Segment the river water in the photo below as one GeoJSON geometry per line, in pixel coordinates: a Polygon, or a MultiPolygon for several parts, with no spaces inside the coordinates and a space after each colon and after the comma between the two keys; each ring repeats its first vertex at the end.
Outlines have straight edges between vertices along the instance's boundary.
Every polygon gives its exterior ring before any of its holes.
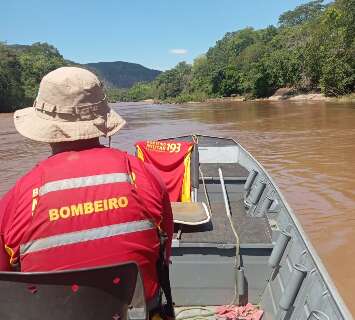
{"type": "MultiPolygon", "coordinates": [[[[133,143],[138,140],[172,136],[193,133],[233,137],[249,150],[264,166],[275,180],[299,219],[351,311],[355,313],[355,227],[355,104],[341,104],[317,102],[235,102],[203,106],[199,105],[174,106],[130,104],[118,104],[113,107],[128,121],[126,127],[112,138],[112,145],[133,152],[133,143]]],[[[12,114],[0,114],[0,163],[2,171],[0,177],[0,196],[4,193],[16,180],[39,160],[47,156],[49,152],[47,145],[35,143],[23,138],[15,131],[12,121],[12,114]]]]}

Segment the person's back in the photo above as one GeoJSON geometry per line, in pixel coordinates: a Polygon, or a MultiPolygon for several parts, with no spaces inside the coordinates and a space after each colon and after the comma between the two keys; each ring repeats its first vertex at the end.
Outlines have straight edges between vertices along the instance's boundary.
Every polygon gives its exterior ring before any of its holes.
{"type": "Polygon", "coordinates": [[[114,264],[126,261],[136,261],[142,269],[147,298],[151,299],[157,294],[158,284],[156,265],[159,255],[159,240],[157,228],[164,230],[168,235],[168,252],[171,244],[172,228],[172,218],[169,200],[164,186],[152,170],[137,159],[121,151],[101,146],[98,139],[90,138],[77,143],[72,139],[63,145],[60,136],[52,146],[53,150],[61,146],[58,153],[40,163],[17,183],[0,202],[0,221],[1,241],[6,250],[0,250],[0,268],[9,269],[9,261],[13,266],[19,265],[22,271],[45,271],[71,269],[114,264]]]}

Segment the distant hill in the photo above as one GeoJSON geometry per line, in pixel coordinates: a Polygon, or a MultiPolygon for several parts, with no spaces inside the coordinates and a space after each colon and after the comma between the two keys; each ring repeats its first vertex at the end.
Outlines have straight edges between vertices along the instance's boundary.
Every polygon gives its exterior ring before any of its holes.
{"type": "MultiPolygon", "coordinates": [[[[65,60],[68,65],[81,66],[89,69],[98,75],[100,79],[104,82],[107,87],[129,88],[133,86],[135,83],[140,82],[152,81],[162,72],[157,70],[147,68],[139,64],[120,61],[110,62],[100,62],[96,63],[80,64],[76,62],[68,60],[65,60]]],[[[19,52],[24,52],[32,47],[29,45],[13,44],[7,46],[19,52]]],[[[53,47],[53,51],[58,52],[57,49],[53,47]]]]}
{"type": "Polygon", "coordinates": [[[40,81],[44,75],[60,67],[67,66],[75,66],[89,69],[96,73],[101,80],[106,84],[107,94],[109,99],[115,101],[124,94],[128,97],[131,96],[125,93],[131,90],[124,90],[132,87],[137,83],[139,90],[133,88],[137,93],[141,96],[141,90],[148,88],[148,84],[143,82],[148,82],[155,79],[161,72],[157,70],[150,69],[138,64],[119,61],[113,62],[105,62],[82,64],[65,59],[55,47],[45,42],[44,43],[36,42],[31,45],[13,44],[9,44],[5,43],[0,40],[0,113],[5,112],[12,112],[27,106],[32,103],[36,96],[38,91],[40,81]]]}
{"type": "Polygon", "coordinates": [[[82,65],[86,67],[97,74],[104,82],[106,86],[111,87],[128,88],[132,87],[135,83],[140,82],[151,81],[155,79],[161,72],[161,71],[150,69],[143,66],[139,64],[131,63],[120,61],[114,62],[106,62],[90,63],[82,65]]]}
{"type": "Polygon", "coordinates": [[[14,44],[10,45],[6,45],[12,49],[17,51],[20,52],[24,51],[30,48],[32,46],[28,45],[14,44]]]}

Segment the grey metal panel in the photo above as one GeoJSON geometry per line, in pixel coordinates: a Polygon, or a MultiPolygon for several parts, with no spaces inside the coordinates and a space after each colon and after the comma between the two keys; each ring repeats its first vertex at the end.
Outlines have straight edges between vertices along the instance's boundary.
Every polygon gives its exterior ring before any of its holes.
{"type": "MultiPolygon", "coordinates": [[[[243,197],[243,183],[238,181],[228,181],[227,178],[225,182],[226,184],[226,188],[229,195],[231,199],[231,201],[236,200],[242,199],[243,197]],[[231,193],[233,193],[236,195],[231,195],[231,193]]],[[[218,181],[206,181],[206,186],[208,194],[212,193],[216,193],[220,195],[221,195],[221,187],[218,181]]],[[[199,195],[202,196],[202,200],[204,196],[204,192],[203,187],[201,182],[199,189],[199,195]]],[[[223,196],[222,198],[221,197],[223,203],[223,196]]]]}
{"type": "Polygon", "coordinates": [[[189,250],[180,248],[178,254],[174,249],[173,254],[171,268],[171,277],[172,293],[174,298],[174,302],[178,305],[210,305],[223,304],[230,301],[234,293],[234,265],[235,263],[234,250],[216,250],[211,249],[199,250],[200,254],[193,252],[189,253],[189,250]]]}
{"type": "Polygon", "coordinates": [[[200,147],[201,146],[235,146],[236,144],[234,140],[232,139],[220,137],[214,137],[198,135],[198,139],[200,147]]]}
{"type": "MultiPolygon", "coordinates": [[[[279,312],[277,303],[273,306],[272,300],[278,301],[280,293],[282,294],[283,290],[282,285],[284,281],[289,281],[291,274],[291,269],[294,263],[300,261],[306,266],[308,270],[313,270],[318,276],[321,281],[313,283],[312,288],[314,293],[310,296],[304,288],[309,287],[310,276],[308,274],[302,285],[294,305],[295,309],[286,315],[284,319],[306,319],[307,313],[311,312],[316,300],[317,300],[324,290],[327,292],[317,309],[322,311],[326,310],[329,315],[329,319],[353,319],[353,318],[336,289],[326,270],[293,212],[272,180],[257,161],[241,147],[239,158],[241,165],[246,167],[249,170],[257,170],[260,174],[258,178],[266,181],[267,187],[259,202],[262,202],[263,197],[270,196],[277,202],[276,211],[267,213],[268,217],[276,222],[276,229],[283,230],[291,230],[292,236],[292,240],[289,248],[285,251],[283,260],[281,260],[281,267],[280,272],[276,276],[272,278],[263,296],[261,305],[266,311],[265,318],[270,319],[283,318],[279,312]],[[306,295],[308,298],[305,302],[306,295]]],[[[257,212],[259,204],[255,208],[251,208],[252,213],[257,212]]]]}
{"type": "MultiPolygon", "coordinates": [[[[247,175],[248,177],[248,172],[244,167],[237,163],[226,163],[223,161],[219,162],[221,163],[202,163],[200,164],[200,168],[202,172],[204,177],[216,177],[219,183],[219,179],[218,168],[221,167],[223,171],[223,175],[226,181],[229,177],[236,178],[236,177],[246,179],[247,175]]],[[[200,175],[200,180],[201,178],[201,173],[200,175]]]]}
{"type": "MultiPolygon", "coordinates": [[[[227,304],[232,301],[234,294],[235,264],[235,249],[201,248],[181,248],[173,248],[171,271],[171,280],[174,300],[177,305],[218,305],[227,304]]],[[[248,291],[248,297],[250,302],[257,304],[259,301],[265,286],[269,272],[270,272],[266,262],[272,249],[265,249],[256,248],[252,249],[241,249],[242,263],[245,269],[245,274],[248,291]]]]}
{"type": "Polygon", "coordinates": [[[199,146],[200,162],[201,164],[210,163],[214,164],[215,163],[238,163],[239,148],[236,146],[225,146],[221,147],[219,146],[215,147],[215,146],[211,147],[209,146],[207,147],[199,146]]]}
{"type": "Polygon", "coordinates": [[[264,299],[262,301],[263,305],[268,306],[265,308],[263,308],[264,312],[263,320],[271,320],[275,319],[275,315],[277,311],[277,304],[278,300],[275,300],[273,293],[269,285],[266,288],[262,298],[264,299]]]}
{"type": "MultiPolygon", "coordinates": [[[[208,248],[229,249],[235,249],[235,244],[215,243],[201,243],[183,242],[177,239],[173,239],[172,243],[172,247],[177,248],[208,248]]],[[[273,248],[273,244],[271,243],[247,243],[243,244],[240,244],[240,249],[268,249],[272,250],[273,248]]]]}
{"type": "MultiPolygon", "coordinates": [[[[244,184],[246,180],[246,177],[224,177],[224,179],[226,182],[229,181],[234,181],[239,182],[244,184]]],[[[204,180],[207,181],[215,181],[213,182],[219,181],[219,178],[217,177],[204,177],[204,180]]],[[[202,179],[200,179],[200,183],[202,183],[202,179]]]]}
{"type": "Polygon", "coordinates": [[[325,285],[316,269],[314,269],[309,272],[308,278],[304,284],[304,292],[300,294],[298,300],[295,304],[295,309],[292,315],[292,319],[307,319],[310,314],[313,310],[320,310],[332,320],[344,319],[336,307],[334,301],[331,297],[325,285]]]}
{"type": "MultiPolygon", "coordinates": [[[[285,251],[280,264],[280,268],[275,270],[268,285],[268,287],[263,296],[261,304],[266,311],[267,318],[274,319],[281,315],[285,316],[285,319],[307,319],[312,310],[320,310],[324,311],[324,307],[320,307],[320,299],[322,292],[328,292],[325,283],[321,281],[321,278],[317,270],[312,262],[311,256],[309,254],[297,239],[295,230],[289,230],[289,231],[293,237],[289,243],[285,251]],[[277,303],[284,293],[291,276],[294,263],[300,263],[306,267],[309,272],[306,278],[303,282],[295,301],[294,306],[289,313],[281,312],[277,303]],[[274,303],[269,302],[274,301],[274,303]]],[[[327,303],[334,309],[331,313],[335,314],[338,312],[335,306],[334,300],[327,303]]],[[[329,319],[345,319],[334,315],[334,317],[329,319]]]]}
{"type": "MultiPolygon", "coordinates": [[[[268,257],[271,251],[270,249],[263,251],[265,255],[256,255],[248,254],[247,250],[242,250],[242,261],[245,272],[245,275],[247,283],[248,297],[248,301],[254,304],[259,304],[267,282],[269,274],[271,273],[271,268],[267,265],[268,257]]],[[[258,250],[261,251],[261,249],[258,250]]]]}

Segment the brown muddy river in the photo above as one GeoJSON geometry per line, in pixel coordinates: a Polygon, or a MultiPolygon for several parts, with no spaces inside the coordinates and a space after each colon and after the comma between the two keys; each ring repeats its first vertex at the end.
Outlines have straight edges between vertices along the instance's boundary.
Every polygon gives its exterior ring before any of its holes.
{"type": "MultiPolygon", "coordinates": [[[[114,106],[127,121],[128,125],[117,135],[113,137],[113,146],[132,151],[134,142],[141,139],[164,137],[193,133],[233,137],[248,149],[266,168],[278,185],[300,220],[350,309],[355,314],[355,233],[355,104],[280,102],[241,102],[237,103],[227,103],[205,106],[177,106],[122,104],[114,106]]],[[[0,185],[1,196],[17,179],[38,161],[49,154],[48,147],[24,139],[15,132],[11,114],[0,114],[0,162],[1,166],[0,185]]]]}

